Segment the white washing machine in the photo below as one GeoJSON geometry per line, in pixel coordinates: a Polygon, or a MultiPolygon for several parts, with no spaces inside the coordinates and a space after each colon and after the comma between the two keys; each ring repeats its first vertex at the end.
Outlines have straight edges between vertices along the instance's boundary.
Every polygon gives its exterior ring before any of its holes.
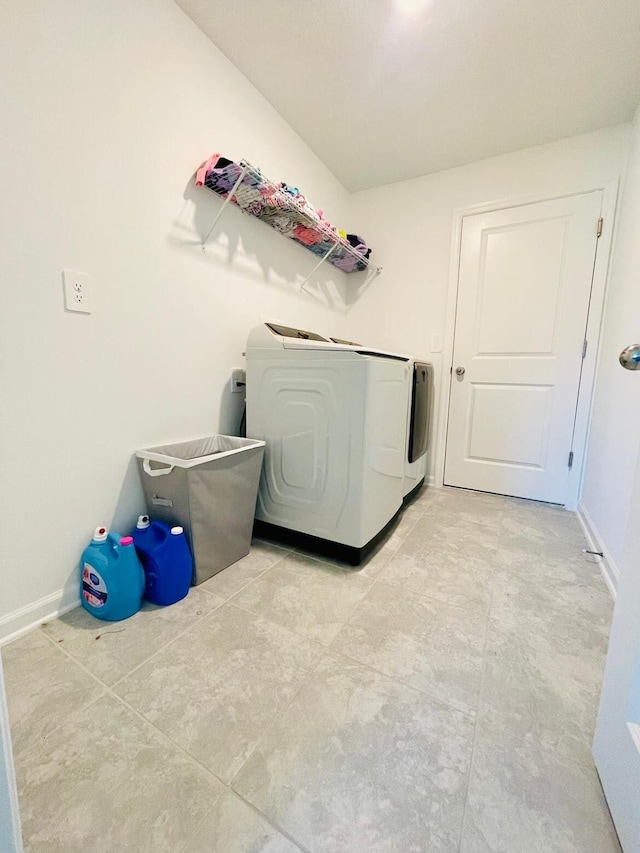
{"type": "Polygon", "coordinates": [[[412,378],[412,360],[406,356],[328,340],[312,332],[268,323],[257,326],[249,334],[246,353],[247,437],[266,440],[265,458],[256,511],[256,532],[334,554],[357,566],[387,530],[403,503],[407,452],[407,428],[412,378]]]}

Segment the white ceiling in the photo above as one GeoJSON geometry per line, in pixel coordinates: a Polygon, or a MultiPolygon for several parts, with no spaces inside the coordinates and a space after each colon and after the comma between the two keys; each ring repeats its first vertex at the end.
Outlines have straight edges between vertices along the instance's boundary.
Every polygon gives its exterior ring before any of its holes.
{"type": "Polygon", "coordinates": [[[274,106],[348,189],[356,190],[430,173],[514,150],[628,121],[640,99],[640,0],[288,0],[176,0],[181,7],[274,106]]]}

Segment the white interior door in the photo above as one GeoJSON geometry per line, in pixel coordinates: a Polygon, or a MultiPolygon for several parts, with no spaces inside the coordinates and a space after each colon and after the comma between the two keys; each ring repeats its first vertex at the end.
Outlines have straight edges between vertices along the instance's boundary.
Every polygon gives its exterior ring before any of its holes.
{"type": "Polygon", "coordinates": [[[588,193],[469,216],[463,220],[452,376],[444,478],[445,484],[563,504],[566,496],[569,463],[581,371],[602,197],[600,190],[588,193]]]}
{"type": "MultiPolygon", "coordinates": [[[[634,490],[631,499],[626,548],[619,581],[597,723],[593,751],[603,787],[622,846],[625,853],[640,853],[640,460],[636,470],[634,490]]],[[[636,393],[640,394],[640,371],[632,377],[637,386],[636,393]]]]}

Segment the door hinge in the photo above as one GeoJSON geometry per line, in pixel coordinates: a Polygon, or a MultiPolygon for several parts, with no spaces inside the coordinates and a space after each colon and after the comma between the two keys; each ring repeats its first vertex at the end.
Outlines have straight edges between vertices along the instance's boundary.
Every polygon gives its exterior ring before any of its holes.
{"type": "Polygon", "coordinates": [[[574,452],[572,450],[569,454],[568,461],[568,468],[571,469],[573,465],[574,452]]]}
{"type": "Polygon", "coordinates": [[[603,217],[600,217],[597,224],[597,237],[600,237],[602,233],[603,229],[603,217]]]}
{"type": "Polygon", "coordinates": [[[585,339],[583,343],[582,354],[582,359],[584,360],[586,356],[587,351],[588,341],[585,339]]]}

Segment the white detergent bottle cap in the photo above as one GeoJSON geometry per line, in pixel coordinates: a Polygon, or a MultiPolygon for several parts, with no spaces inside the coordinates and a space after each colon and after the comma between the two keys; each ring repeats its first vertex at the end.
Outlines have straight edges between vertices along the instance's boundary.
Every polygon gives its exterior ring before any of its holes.
{"type": "Polygon", "coordinates": [[[106,541],[108,534],[108,528],[101,526],[96,528],[94,533],[93,540],[95,542],[102,542],[106,541]]]}
{"type": "Polygon", "coordinates": [[[184,533],[184,531],[183,527],[179,526],[175,526],[171,528],[171,534],[174,535],[180,535],[184,533]]]}
{"type": "Polygon", "coordinates": [[[147,529],[150,525],[150,519],[148,515],[139,515],[136,526],[137,529],[147,529]]]}

